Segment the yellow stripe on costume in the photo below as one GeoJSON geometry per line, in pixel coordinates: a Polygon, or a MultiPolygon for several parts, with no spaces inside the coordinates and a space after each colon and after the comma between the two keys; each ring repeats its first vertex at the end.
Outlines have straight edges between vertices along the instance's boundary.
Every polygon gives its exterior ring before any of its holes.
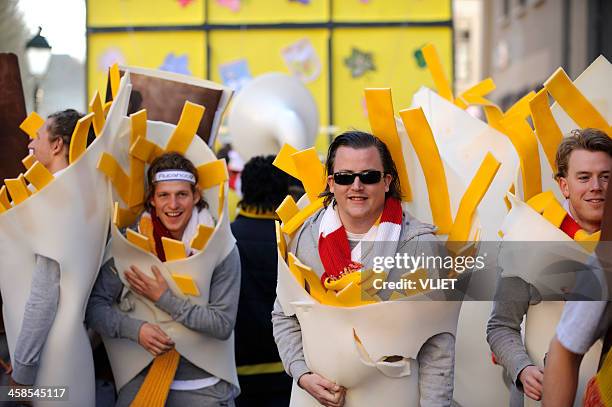
{"type": "Polygon", "coordinates": [[[111,91],[112,100],[115,100],[117,95],[120,82],[120,75],[119,68],[117,63],[114,63],[109,69],[109,75],[111,91]]]}
{"type": "Polygon", "coordinates": [[[28,116],[20,125],[19,128],[23,131],[32,139],[37,138],[37,132],[44,124],[45,120],[36,112],[31,112],[28,116]]]}
{"type": "Polygon", "coordinates": [[[428,44],[421,49],[428,68],[432,76],[438,94],[452,103],[453,101],[453,93],[449,82],[445,74],[437,52],[435,46],[431,44],[428,44]]]}
{"type": "Polygon", "coordinates": [[[31,184],[39,191],[51,182],[54,178],[53,174],[47,169],[44,165],[37,161],[26,171],[25,176],[29,183],[31,184]]]}
{"type": "Polygon", "coordinates": [[[141,249],[146,252],[150,252],[150,242],[148,237],[144,235],[134,231],[128,228],[126,231],[126,239],[141,249]]]}
{"type": "Polygon", "coordinates": [[[97,168],[105,174],[110,180],[121,199],[126,203],[129,201],[129,194],[130,180],[127,174],[123,170],[115,158],[104,151],[98,161],[97,168]]]}
{"type": "Polygon", "coordinates": [[[89,105],[89,111],[94,113],[93,122],[94,130],[96,137],[100,136],[104,126],[105,120],[103,107],[99,92],[96,91],[89,105]]]}
{"type": "Polygon", "coordinates": [[[118,202],[114,202],[113,222],[118,228],[122,228],[127,227],[135,223],[139,216],[138,212],[132,212],[132,210],[127,210],[120,207],[118,202]]]}
{"type": "Polygon", "coordinates": [[[291,218],[291,219],[287,224],[283,224],[282,229],[283,232],[289,235],[293,234],[304,222],[304,221],[318,210],[323,207],[324,198],[320,198],[315,201],[311,203],[297,214],[291,218]]]}
{"type": "Polygon", "coordinates": [[[534,91],[531,91],[516,102],[504,113],[504,117],[508,118],[511,117],[516,117],[524,119],[530,115],[530,105],[529,105],[531,101],[536,95],[534,91]]]}
{"type": "Polygon", "coordinates": [[[541,167],[538,145],[536,137],[526,120],[518,115],[514,115],[509,117],[505,117],[501,122],[505,129],[505,133],[509,138],[513,145],[519,157],[522,176],[524,200],[526,201],[532,197],[542,192],[541,167]]]}
{"type": "Polygon", "coordinates": [[[548,94],[546,90],[542,88],[530,102],[530,109],[536,135],[542,146],[553,174],[557,172],[555,160],[558,147],[564,137],[551,112],[548,100],[548,94]]]}
{"type": "Polygon", "coordinates": [[[214,231],[215,228],[199,224],[196,233],[190,242],[190,248],[201,251],[204,250],[207,243],[214,231]]]}
{"type": "Polygon", "coordinates": [[[220,184],[228,180],[229,176],[227,169],[226,163],[224,159],[219,159],[204,164],[197,167],[199,181],[198,184],[202,191],[220,184]]]}
{"type": "Polygon", "coordinates": [[[303,185],[310,202],[314,202],[325,189],[326,183],[325,172],[325,168],[319,160],[315,147],[292,153],[292,157],[303,185]]]}
{"type": "Polygon", "coordinates": [[[403,122],[412,145],[417,155],[425,177],[434,224],[439,228],[438,234],[449,234],[453,223],[451,212],[451,207],[447,181],[441,157],[430,127],[424,114],[420,107],[415,109],[407,109],[400,111],[400,116],[403,122]]]}
{"type": "Polygon", "coordinates": [[[10,179],[5,179],[5,184],[8,191],[12,199],[14,205],[18,205],[27,199],[31,194],[30,190],[27,187],[23,174],[19,174],[18,178],[10,179]]]}
{"type": "Polygon", "coordinates": [[[282,362],[272,362],[270,363],[265,363],[259,364],[238,366],[237,371],[238,375],[243,376],[257,375],[261,374],[280,373],[284,372],[284,370],[282,362]]]}
{"type": "Polygon", "coordinates": [[[173,133],[167,143],[165,150],[168,152],[176,152],[184,154],[188,148],[197,132],[200,122],[204,114],[205,108],[200,105],[186,101],[183,108],[179,121],[173,133]]]}
{"type": "Polygon", "coordinates": [[[137,158],[147,163],[150,163],[156,158],[164,153],[164,150],[157,145],[157,144],[142,137],[137,137],[137,139],[130,148],[129,153],[130,156],[137,158]]]}
{"type": "Polygon", "coordinates": [[[533,197],[527,201],[527,204],[533,208],[537,212],[541,214],[546,219],[556,227],[559,228],[567,214],[567,212],[557,200],[552,191],[545,191],[533,197]]]}
{"type": "Polygon", "coordinates": [[[143,382],[130,407],[164,407],[168,394],[179,363],[180,355],[174,348],[162,355],[155,357],[143,382]]]}
{"type": "Polygon", "coordinates": [[[184,244],[184,242],[173,239],[165,237],[161,237],[162,243],[166,257],[166,261],[171,261],[183,259],[187,257],[184,244]]]}
{"type": "MultiPolygon", "coordinates": [[[[130,175],[130,182],[127,205],[131,208],[142,204],[145,197],[144,187],[145,183],[144,175],[145,171],[145,161],[138,158],[132,155],[129,155],[130,175]]],[[[147,121],[147,114],[145,109],[130,115],[131,129],[130,141],[131,145],[135,144],[139,137],[146,138],[147,121]]]]}
{"type": "Polygon", "coordinates": [[[94,115],[94,113],[89,113],[77,121],[77,123],[73,131],[70,143],[69,150],[69,163],[71,164],[77,160],[85,151],[87,147],[87,142],[89,131],[94,115]]]}
{"type": "Polygon", "coordinates": [[[200,292],[195,281],[191,276],[182,274],[172,273],[171,276],[177,285],[180,290],[184,295],[193,296],[200,296],[200,292]]]}
{"type": "Polygon", "coordinates": [[[280,256],[285,260],[287,257],[287,247],[285,239],[280,227],[280,223],[279,221],[275,221],[275,227],[276,241],[280,256]]]}
{"type": "Polygon", "coordinates": [[[4,184],[0,189],[0,210],[2,209],[7,210],[11,208],[11,206],[8,195],[6,186],[4,184]]]}
{"type": "Polygon", "coordinates": [[[273,162],[273,165],[288,174],[295,178],[299,179],[300,175],[295,165],[292,155],[299,151],[288,144],[284,144],[273,162]]]}
{"type": "Polygon", "coordinates": [[[30,154],[21,160],[23,164],[26,169],[30,169],[33,164],[37,161],[34,155],[32,154],[30,154]]]}
{"type": "Polygon", "coordinates": [[[473,105],[492,105],[493,103],[483,97],[497,88],[493,80],[489,77],[481,81],[468,89],[461,94],[460,97],[466,104],[473,105]]]}
{"type": "Polygon", "coordinates": [[[384,142],[388,148],[396,165],[400,180],[402,201],[412,201],[412,194],[402,148],[401,142],[396,125],[393,107],[391,89],[389,88],[381,89],[365,89],[365,96],[369,121],[373,134],[384,142]]]}
{"type": "Polygon", "coordinates": [[[472,224],[472,219],[478,205],[487,191],[499,168],[501,163],[497,161],[493,155],[489,152],[485,157],[479,168],[462,197],[455,219],[454,223],[448,238],[448,242],[466,242],[469,238],[469,234],[472,224]]]}
{"type": "Polygon", "coordinates": [[[562,68],[560,68],[543,84],[548,91],[580,128],[586,128],[590,127],[599,129],[606,132],[610,135],[610,127],[607,121],[602,115],[577,88],[562,68]]]}
{"type": "Polygon", "coordinates": [[[293,198],[289,194],[276,209],[276,213],[279,217],[282,223],[285,224],[294,216],[299,212],[299,209],[293,198]]]}

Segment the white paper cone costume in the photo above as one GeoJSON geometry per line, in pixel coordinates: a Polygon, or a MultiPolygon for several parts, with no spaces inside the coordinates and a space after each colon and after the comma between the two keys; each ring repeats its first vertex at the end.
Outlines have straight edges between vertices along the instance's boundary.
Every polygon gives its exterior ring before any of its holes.
{"type": "MultiPolygon", "coordinates": [[[[39,163],[32,164],[31,157],[23,161],[30,168],[25,177],[33,184],[28,188],[33,194],[19,203],[20,188],[6,179],[13,201],[7,208],[8,201],[2,190],[4,212],[0,213],[0,287],[4,304],[3,313],[10,353],[14,354],[17,337],[22,325],[25,305],[29,296],[36,254],[58,261],[60,269],[60,295],[56,315],[43,348],[35,385],[69,387],[67,401],[60,401],[61,405],[78,407],[95,406],[94,369],[90,342],[83,321],[89,295],[99,269],[104,251],[109,219],[108,202],[110,195],[106,179],[95,167],[102,153],[109,150],[118,128],[117,119],[127,106],[129,94],[123,81],[105,120],[101,101],[97,93],[92,103],[94,112],[80,120],[73,134],[70,149],[70,165],[55,178],[39,163]],[[97,139],[85,150],[87,134],[93,119],[97,139]]],[[[21,125],[32,137],[43,121],[34,113],[21,125]]],[[[58,405],[58,401],[34,401],[35,405],[58,405]]]]}
{"type": "MultiPolygon", "coordinates": [[[[202,106],[186,102],[178,126],[162,122],[147,121],[145,110],[120,119],[117,141],[111,155],[107,155],[100,164],[100,169],[108,175],[113,185],[113,197],[106,202],[114,204],[114,220],[111,225],[112,241],[110,247],[110,256],[114,257],[116,268],[124,284],[129,287],[123,273],[133,264],[151,277],[151,266],[157,266],[174,294],[184,299],[187,294],[194,304],[207,305],[210,292],[210,284],[213,271],[227,256],[236,244],[231,233],[227,211],[227,171],[224,160],[218,160],[203,140],[195,134],[204,110],[202,106]],[[199,186],[216,224],[214,228],[200,226],[200,230],[191,243],[191,247],[199,251],[185,259],[185,248],[182,242],[174,241],[174,245],[165,246],[167,261],[162,263],[156,255],[147,250],[146,236],[135,233],[126,238],[118,229],[134,222],[142,209],[144,172],[145,164],[166,151],[177,151],[195,164],[199,174],[199,186]],[[130,192],[138,190],[137,197],[130,192]]],[[[178,323],[144,297],[134,294],[134,308],[125,313],[131,317],[157,324],[171,337],[179,354],[200,368],[238,387],[234,356],[234,346],[233,335],[225,341],[189,329],[178,323]]],[[[104,338],[118,391],[153,360],[153,356],[137,343],[127,339],[104,338]]],[[[231,96],[230,90],[208,81],[144,69],[125,68],[125,77],[129,85],[129,75],[132,70],[142,75],[159,77],[198,86],[224,90],[212,126],[213,135],[218,129],[223,112],[231,96]]]]}

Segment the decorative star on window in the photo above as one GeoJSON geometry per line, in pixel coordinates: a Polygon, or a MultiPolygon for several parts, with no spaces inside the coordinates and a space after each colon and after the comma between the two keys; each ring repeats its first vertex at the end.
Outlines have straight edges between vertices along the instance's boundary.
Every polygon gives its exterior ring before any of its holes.
{"type": "Polygon", "coordinates": [[[195,0],[177,0],[177,1],[182,8],[186,7],[187,6],[195,0]]]}
{"type": "Polygon", "coordinates": [[[373,53],[369,52],[365,52],[353,47],[352,52],[350,56],[344,59],[344,63],[350,70],[353,78],[357,78],[363,76],[366,72],[371,71],[376,71],[373,59],[373,53]]]}

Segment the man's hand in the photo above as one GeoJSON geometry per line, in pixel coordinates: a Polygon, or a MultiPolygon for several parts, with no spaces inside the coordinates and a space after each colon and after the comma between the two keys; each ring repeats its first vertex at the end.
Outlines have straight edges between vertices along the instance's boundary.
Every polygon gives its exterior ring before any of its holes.
{"type": "Polygon", "coordinates": [[[537,401],[541,399],[542,394],[543,384],[544,377],[542,369],[532,365],[526,367],[521,371],[519,375],[519,379],[523,385],[523,389],[525,394],[532,399],[537,401]]]}
{"type": "Polygon", "coordinates": [[[140,328],[138,338],[138,343],[149,352],[155,356],[158,356],[170,350],[174,347],[174,343],[170,337],[157,325],[145,322],[140,328]]]}
{"type": "Polygon", "coordinates": [[[298,385],[304,389],[321,404],[328,407],[342,407],[344,404],[346,392],[346,388],[340,386],[330,381],[315,373],[309,373],[301,376],[298,381],[298,385]]]}
{"type": "Polygon", "coordinates": [[[132,265],[129,270],[125,270],[125,276],[130,285],[131,289],[138,294],[141,295],[154,302],[158,301],[162,294],[168,289],[168,285],[160,271],[156,266],[152,266],[151,269],[155,278],[151,278],[147,276],[140,270],[136,266],[132,265]]]}

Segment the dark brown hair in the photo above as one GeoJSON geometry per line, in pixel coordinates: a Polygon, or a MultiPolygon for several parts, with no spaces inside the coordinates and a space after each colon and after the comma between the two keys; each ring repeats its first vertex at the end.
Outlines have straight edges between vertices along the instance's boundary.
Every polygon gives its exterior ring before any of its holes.
{"type": "MultiPolygon", "coordinates": [[[[69,148],[73,132],[78,122],[84,115],[73,109],[67,109],[65,110],[56,112],[48,116],[48,119],[52,119],[49,124],[48,128],[49,136],[49,141],[52,142],[61,137],[63,143],[66,148],[65,152],[67,160],[69,155],[69,148]]],[[[87,147],[95,140],[95,134],[93,130],[93,126],[91,126],[89,132],[87,140],[87,147]]]]}

